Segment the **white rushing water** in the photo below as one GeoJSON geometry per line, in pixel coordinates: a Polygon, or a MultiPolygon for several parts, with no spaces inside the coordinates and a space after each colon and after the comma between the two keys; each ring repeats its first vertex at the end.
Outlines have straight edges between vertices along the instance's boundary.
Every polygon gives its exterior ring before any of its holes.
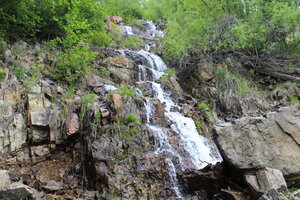
{"type": "MultiPolygon", "coordinates": [[[[180,192],[180,187],[176,175],[176,168],[183,170],[188,168],[192,168],[196,170],[204,167],[210,163],[214,164],[223,160],[217,150],[215,151],[206,138],[199,135],[193,119],[186,117],[176,110],[180,110],[180,106],[173,101],[171,94],[167,93],[157,81],[160,77],[164,75],[164,71],[169,69],[160,57],[156,55],[143,50],[137,51],[119,50],[121,54],[130,58],[138,63],[138,71],[139,81],[144,83],[150,85],[154,93],[154,98],[145,98],[146,102],[144,103],[146,112],[146,125],[151,129],[155,136],[156,149],[154,153],[165,157],[169,185],[174,191],[177,199],[182,199],[182,195],[180,192]],[[165,115],[169,120],[171,129],[176,133],[179,140],[179,147],[174,146],[173,147],[169,137],[170,130],[159,125],[155,125],[152,120],[154,111],[153,100],[155,98],[157,99],[164,105],[165,115]],[[173,163],[174,159],[178,162],[173,163]],[[193,165],[186,164],[187,162],[193,165]]],[[[147,21],[148,31],[154,32],[157,31],[155,26],[152,21],[147,21]]],[[[138,91],[138,95],[142,95],[142,91],[138,91]]]]}

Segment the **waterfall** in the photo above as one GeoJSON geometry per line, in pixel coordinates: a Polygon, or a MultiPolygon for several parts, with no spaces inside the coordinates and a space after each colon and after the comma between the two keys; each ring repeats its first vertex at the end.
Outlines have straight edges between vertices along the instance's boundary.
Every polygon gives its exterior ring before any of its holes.
{"type": "MultiPolygon", "coordinates": [[[[160,57],[152,53],[142,50],[138,51],[120,50],[119,52],[123,55],[133,60],[138,67],[138,72],[139,82],[140,82],[150,85],[154,93],[154,98],[144,97],[146,100],[144,104],[146,112],[146,126],[154,133],[156,146],[155,154],[162,155],[165,159],[168,175],[168,180],[167,184],[173,189],[177,199],[182,199],[182,195],[180,191],[180,186],[177,180],[176,174],[177,170],[194,169],[196,170],[204,167],[209,163],[215,164],[216,163],[222,161],[222,159],[218,151],[217,152],[213,151],[214,147],[210,145],[209,140],[202,136],[200,136],[193,120],[185,116],[176,110],[180,110],[180,106],[175,103],[170,95],[163,88],[161,84],[156,81],[166,73],[163,72],[169,68],[167,66],[160,57]],[[165,115],[168,119],[170,123],[170,129],[159,125],[155,125],[152,121],[154,107],[153,102],[154,99],[158,99],[164,107],[165,115]],[[171,130],[176,133],[176,136],[179,140],[178,146],[174,146],[170,140],[170,136],[171,130]]],[[[148,21],[146,21],[150,30],[148,31],[153,31],[157,29],[148,21]]]]}

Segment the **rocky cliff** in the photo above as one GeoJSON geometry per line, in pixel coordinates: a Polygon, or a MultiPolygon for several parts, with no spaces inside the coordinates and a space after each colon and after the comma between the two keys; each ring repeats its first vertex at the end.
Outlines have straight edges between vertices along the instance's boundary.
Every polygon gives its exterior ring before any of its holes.
{"type": "MultiPolygon", "coordinates": [[[[91,47],[91,51],[100,53],[93,63],[94,69],[78,80],[78,85],[71,86],[49,78],[49,71],[59,62],[53,55],[53,51],[48,50],[41,44],[30,45],[24,42],[8,45],[5,50],[5,57],[0,64],[4,75],[0,87],[0,160],[1,166],[0,199],[198,199],[276,199],[299,198],[299,170],[300,140],[299,109],[298,105],[276,109],[289,103],[287,96],[297,94],[298,90],[292,85],[288,85],[267,95],[234,96],[235,85],[226,78],[224,84],[229,87],[220,87],[220,71],[216,71],[215,64],[208,59],[197,64],[192,74],[180,79],[167,67],[160,57],[152,53],[159,41],[154,35],[162,34],[151,21],[144,21],[142,27],[119,25],[123,37],[130,37],[134,34],[142,38],[146,44],[145,51],[118,51],[91,47]],[[221,123],[221,118],[229,123],[221,123]]],[[[240,69],[237,63],[229,59],[217,64],[222,69],[240,69]]]]}

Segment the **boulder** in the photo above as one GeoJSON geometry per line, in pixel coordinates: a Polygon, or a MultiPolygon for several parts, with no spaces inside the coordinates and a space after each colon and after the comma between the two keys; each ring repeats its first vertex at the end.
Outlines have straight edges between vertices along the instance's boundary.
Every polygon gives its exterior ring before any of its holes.
{"type": "Polygon", "coordinates": [[[0,183],[0,189],[2,189],[6,187],[11,184],[9,173],[7,170],[0,170],[0,178],[1,176],[0,183]]]}
{"type": "Polygon", "coordinates": [[[90,74],[85,75],[85,80],[87,81],[87,85],[93,87],[99,87],[103,85],[101,77],[98,76],[94,74],[88,73],[90,74]]]}
{"type": "Polygon", "coordinates": [[[215,128],[216,140],[222,152],[225,159],[231,164],[240,169],[253,169],[269,167],[280,170],[287,180],[296,179],[300,179],[300,115],[299,106],[295,105],[296,106],[282,108],[275,112],[268,113],[260,117],[246,117],[236,120],[232,123],[223,124],[215,128]]]}
{"type": "Polygon", "coordinates": [[[281,189],[285,189],[287,188],[287,184],[280,170],[268,168],[264,168],[266,169],[261,169],[253,172],[245,174],[245,179],[251,190],[253,194],[253,196],[259,196],[265,193],[272,188],[277,189],[275,190],[281,189]]]}
{"type": "Polygon", "coordinates": [[[15,182],[8,186],[7,188],[0,190],[0,199],[7,200],[12,200],[29,199],[41,199],[42,195],[41,193],[34,189],[30,187],[19,182],[15,182]]]}
{"type": "Polygon", "coordinates": [[[124,57],[113,57],[115,58],[109,57],[111,58],[108,58],[104,61],[106,64],[108,68],[108,69],[112,74],[112,75],[118,79],[120,83],[132,83],[132,85],[135,81],[137,76],[137,72],[134,70],[134,66],[132,62],[128,59],[124,57]]]}
{"type": "Polygon", "coordinates": [[[123,20],[123,18],[119,16],[113,16],[111,17],[110,18],[113,23],[114,23],[118,24],[122,22],[123,20]]]}

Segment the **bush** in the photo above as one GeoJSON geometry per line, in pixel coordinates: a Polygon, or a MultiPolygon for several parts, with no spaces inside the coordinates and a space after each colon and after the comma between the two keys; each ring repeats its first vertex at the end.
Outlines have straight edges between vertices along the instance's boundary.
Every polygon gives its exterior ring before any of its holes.
{"type": "Polygon", "coordinates": [[[60,52],[57,56],[59,61],[58,65],[50,72],[50,75],[53,79],[58,80],[65,81],[71,85],[73,84],[79,79],[88,71],[89,71],[91,66],[90,62],[96,58],[96,53],[92,52],[89,51],[89,47],[83,44],[78,44],[73,48],[69,49],[64,52],[60,52]]]}
{"type": "Polygon", "coordinates": [[[139,48],[143,43],[143,41],[139,38],[135,36],[134,37],[130,37],[126,38],[125,43],[124,41],[123,47],[128,49],[135,50],[139,49],[139,48]]]}
{"type": "Polygon", "coordinates": [[[197,130],[200,136],[201,134],[202,136],[204,126],[202,122],[198,120],[196,120],[195,123],[197,130]]]}
{"type": "Polygon", "coordinates": [[[131,123],[140,124],[139,119],[135,114],[129,113],[131,114],[127,114],[125,118],[125,120],[127,123],[131,123]]]}

